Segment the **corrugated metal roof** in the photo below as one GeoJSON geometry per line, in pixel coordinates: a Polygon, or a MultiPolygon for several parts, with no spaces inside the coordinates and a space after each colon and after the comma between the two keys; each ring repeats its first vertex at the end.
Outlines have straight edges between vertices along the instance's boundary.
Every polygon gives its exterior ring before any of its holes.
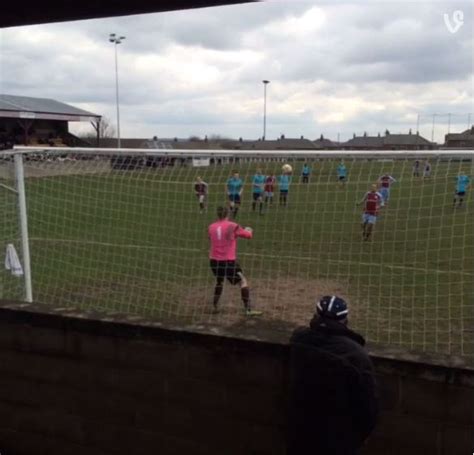
{"type": "Polygon", "coordinates": [[[48,113],[53,114],[94,117],[101,117],[98,115],[75,107],[52,99],[42,98],[37,98],[21,96],[0,94],[0,110],[19,112],[48,113]]]}

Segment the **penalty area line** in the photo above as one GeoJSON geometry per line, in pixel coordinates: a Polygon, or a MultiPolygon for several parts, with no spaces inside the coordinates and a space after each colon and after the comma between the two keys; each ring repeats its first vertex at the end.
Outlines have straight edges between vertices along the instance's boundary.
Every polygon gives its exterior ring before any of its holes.
{"type": "MultiPolygon", "coordinates": [[[[55,239],[36,237],[32,237],[29,241],[38,242],[63,243],[70,244],[99,246],[120,248],[152,250],[163,251],[178,251],[193,252],[207,254],[207,249],[192,248],[186,247],[174,247],[147,245],[127,244],[72,239],[55,239]]],[[[365,262],[337,259],[325,259],[326,262],[336,264],[361,265],[371,267],[378,267],[396,270],[404,270],[417,272],[441,274],[450,274],[461,275],[470,277],[474,277],[474,273],[449,270],[434,269],[410,266],[383,264],[371,262],[365,262]]],[[[254,253],[240,253],[239,256],[266,258],[281,260],[292,260],[313,261],[317,260],[313,257],[305,256],[277,255],[254,253]]]]}

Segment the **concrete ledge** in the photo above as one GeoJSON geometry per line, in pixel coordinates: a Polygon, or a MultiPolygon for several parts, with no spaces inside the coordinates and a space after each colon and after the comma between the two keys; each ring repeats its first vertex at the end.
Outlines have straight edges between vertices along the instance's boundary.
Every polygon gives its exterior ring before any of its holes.
{"type": "MultiPolygon", "coordinates": [[[[214,347],[220,343],[226,346],[233,345],[248,345],[248,342],[259,342],[251,344],[257,349],[265,351],[266,349],[286,351],[289,338],[295,326],[283,321],[268,322],[256,318],[248,319],[229,327],[221,327],[209,324],[195,324],[170,320],[162,322],[148,320],[144,317],[115,313],[106,313],[94,311],[83,311],[71,308],[55,308],[47,305],[22,303],[0,300],[0,321],[22,324],[32,324],[36,326],[66,330],[73,330],[100,336],[134,338],[142,340],[159,338],[164,341],[198,341],[202,344],[210,343],[214,347]]],[[[376,344],[369,344],[367,350],[382,371],[388,373],[392,372],[392,361],[396,361],[398,374],[400,363],[412,364],[416,368],[428,366],[443,375],[447,369],[456,369],[474,373],[474,359],[472,358],[441,354],[425,353],[376,344]]]]}
{"type": "MultiPolygon", "coordinates": [[[[283,455],[285,451],[289,349],[288,342],[294,326],[278,321],[270,322],[252,318],[226,328],[171,321],[160,323],[129,315],[103,313],[35,304],[0,301],[0,453],[60,455],[82,453],[127,455],[144,453],[207,455],[283,455]]],[[[439,455],[464,455],[472,452],[474,417],[474,368],[469,359],[404,351],[372,344],[369,348],[375,366],[380,394],[381,416],[376,430],[362,451],[363,455],[435,453],[439,455]]]]}

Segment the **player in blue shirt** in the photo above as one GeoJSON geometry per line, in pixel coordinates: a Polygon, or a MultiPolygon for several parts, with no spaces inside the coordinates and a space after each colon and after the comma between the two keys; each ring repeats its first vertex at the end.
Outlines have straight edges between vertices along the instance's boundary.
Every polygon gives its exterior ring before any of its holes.
{"type": "Polygon", "coordinates": [[[291,175],[288,173],[282,173],[284,174],[280,175],[278,179],[280,191],[279,201],[279,205],[282,205],[286,206],[290,183],[291,183],[291,175]]]}
{"type": "Polygon", "coordinates": [[[458,202],[457,208],[461,208],[467,189],[468,188],[470,184],[470,180],[468,176],[462,173],[457,177],[456,182],[455,193],[454,197],[453,206],[454,209],[456,206],[456,202],[458,202]]]}
{"type": "Polygon", "coordinates": [[[228,196],[231,215],[235,219],[237,215],[241,202],[241,197],[243,190],[243,181],[240,177],[238,171],[234,170],[231,177],[227,180],[226,185],[226,192],[228,196]]]}
{"type": "Polygon", "coordinates": [[[263,215],[263,200],[265,181],[265,177],[262,173],[260,169],[258,169],[253,177],[252,182],[252,194],[253,198],[252,205],[252,210],[255,211],[257,202],[259,203],[259,211],[260,215],[263,215]]]}
{"type": "Polygon", "coordinates": [[[306,163],[304,163],[302,170],[301,177],[302,175],[302,183],[309,183],[309,178],[311,173],[311,169],[309,165],[306,163]]]}
{"type": "Polygon", "coordinates": [[[343,187],[347,179],[347,169],[343,161],[344,160],[341,160],[337,168],[337,172],[338,180],[341,184],[343,187]]]}

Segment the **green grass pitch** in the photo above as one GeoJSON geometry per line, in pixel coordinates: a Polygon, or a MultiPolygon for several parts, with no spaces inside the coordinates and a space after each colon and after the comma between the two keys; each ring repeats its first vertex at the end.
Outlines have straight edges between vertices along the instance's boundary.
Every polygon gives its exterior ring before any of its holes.
{"type": "MultiPolygon", "coordinates": [[[[272,207],[262,216],[251,210],[251,177],[258,166],[266,173],[273,171],[280,173],[282,162],[228,164],[203,168],[182,167],[125,171],[107,170],[98,174],[75,173],[26,179],[34,296],[36,301],[140,314],[158,318],[181,317],[197,321],[208,318],[213,282],[207,259],[207,225],[214,220],[215,206],[226,203],[224,184],[233,168],[238,169],[245,181],[242,205],[237,222],[254,228],[254,240],[239,242],[239,259],[252,286],[256,288],[255,303],[264,307],[266,318],[287,321],[304,321],[308,319],[321,283],[342,293],[352,302],[352,324],[370,340],[425,351],[472,355],[474,316],[473,304],[474,252],[474,224],[472,195],[468,193],[465,208],[452,210],[455,178],[461,169],[473,178],[472,162],[434,162],[431,179],[412,178],[412,161],[346,161],[350,178],[343,188],[337,184],[335,160],[311,161],[312,171],[310,184],[301,184],[299,176],[302,162],[293,162],[294,172],[288,207],[279,207],[277,193],[272,207]],[[392,187],[390,203],[381,213],[371,242],[362,242],[360,222],[362,207],[356,205],[373,182],[386,171],[399,180],[392,187]],[[198,173],[210,184],[209,211],[200,216],[192,184],[198,173]],[[280,289],[283,281],[287,290],[280,289]]],[[[3,289],[13,294],[18,293],[18,286],[11,285],[13,278],[3,276],[3,289]]],[[[14,216],[13,194],[2,194],[4,204],[14,216]]],[[[3,238],[7,241],[18,233],[4,227],[3,238]]]]}

